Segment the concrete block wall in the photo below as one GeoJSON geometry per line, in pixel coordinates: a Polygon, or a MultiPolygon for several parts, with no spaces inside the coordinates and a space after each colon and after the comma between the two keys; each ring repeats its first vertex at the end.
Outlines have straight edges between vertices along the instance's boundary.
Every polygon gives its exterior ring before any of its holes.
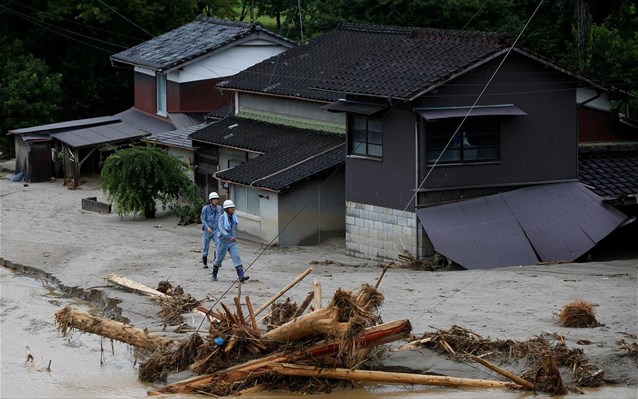
{"type": "Polygon", "coordinates": [[[398,254],[402,252],[403,248],[407,249],[412,255],[416,256],[416,217],[414,213],[410,212],[349,201],[346,201],[346,255],[381,261],[392,261],[398,259],[398,254]]]}
{"type": "Polygon", "coordinates": [[[97,197],[89,197],[87,198],[83,198],[81,202],[82,208],[84,210],[101,213],[107,214],[112,212],[112,208],[111,204],[101,202],[97,201],[97,197]]]}

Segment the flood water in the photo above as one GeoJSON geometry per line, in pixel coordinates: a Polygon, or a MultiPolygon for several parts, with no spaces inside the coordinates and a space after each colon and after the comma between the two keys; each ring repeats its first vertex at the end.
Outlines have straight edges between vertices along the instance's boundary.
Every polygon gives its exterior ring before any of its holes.
{"type": "MultiPolygon", "coordinates": [[[[20,275],[0,266],[0,359],[1,365],[0,398],[147,398],[147,391],[154,389],[154,385],[140,382],[137,378],[134,352],[128,345],[75,331],[71,337],[64,337],[56,331],[53,314],[67,304],[85,311],[91,310],[91,304],[75,299],[66,297],[46,281],[20,275]],[[26,362],[29,354],[33,357],[33,362],[26,362]]],[[[328,395],[309,395],[282,393],[264,393],[245,395],[240,397],[257,399],[268,398],[328,398],[371,399],[394,398],[422,399],[429,398],[480,398],[527,399],[549,397],[532,393],[495,390],[460,390],[447,388],[368,385],[359,388],[338,391],[328,395]]],[[[608,387],[598,390],[587,390],[584,395],[570,394],[563,398],[637,398],[638,391],[637,387],[608,387]]],[[[207,397],[198,395],[164,395],[163,398],[190,399],[207,397]]]]}

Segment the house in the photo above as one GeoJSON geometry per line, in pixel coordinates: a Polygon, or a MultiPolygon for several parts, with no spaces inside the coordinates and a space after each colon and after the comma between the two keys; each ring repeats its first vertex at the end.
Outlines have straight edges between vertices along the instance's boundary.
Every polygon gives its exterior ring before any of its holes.
{"type": "Polygon", "coordinates": [[[329,119],[346,132],[347,150],[344,193],[345,205],[346,252],[351,255],[384,261],[393,260],[405,250],[419,257],[439,252],[466,267],[488,267],[576,259],[624,221],[626,217],[578,182],[578,134],[577,89],[585,88],[607,93],[608,88],[522,48],[514,47],[498,34],[344,23],[329,33],[245,70],[217,85],[226,90],[234,90],[237,115],[310,120],[328,120],[318,109],[342,118],[329,119]],[[592,216],[600,228],[593,233],[585,221],[587,215],[592,216]],[[542,239],[553,229],[563,234],[552,234],[550,245],[542,239]],[[471,251],[472,256],[462,256],[464,251],[471,251]]]}
{"type": "Polygon", "coordinates": [[[256,63],[280,53],[295,45],[292,41],[264,29],[260,24],[231,21],[208,17],[202,15],[190,23],[111,56],[112,65],[132,68],[134,75],[134,102],[133,109],[147,116],[162,119],[174,126],[175,133],[165,132],[150,135],[150,139],[166,147],[170,152],[190,164],[194,164],[193,151],[187,138],[192,126],[205,123],[208,115],[231,104],[231,96],[216,88],[217,83],[256,63]]]}
{"type": "MultiPolygon", "coordinates": [[[[248,234],[261,241],[287,246],[296,245],[314,245],[327,238],[344,235],[343,215],[345,211],[343,194],[344,178],[343,161],[345,157],[345,141],[343,136],[317,124],[303,123],[299,120],[293,125],[282,119],[258,120],[256,114],[251,115],[244,109],[236,115],[203,128],[189,136],[199,148],[198,153],[203,152],[214,155],[207,159],[218,163],[207,167],[216,172],[208,174],[209,181],[197,180],[198,184],[208,184],[206,190],[219,192],[222,198],[231,198],[236,206],[236,213],[240,219],[242,234],[248,234]]],[[[206,163],[196,166],[199,170],[206,163]]]]}
{"type": "Polygon", "coordinates": [[[134,106],[115,115],[12,130],[8,133],[16,135],[17,173],[23,172],[27,181],[47,181],[52,176],[60,176],[60,167],[54,165],[55,159],[51,157],[52,150],[62,154],[69,153],[69,159],[75,162],[73,175],[78,179],[82,165],[85,171],[97,171],[104,155],[106,144],[122,145],[146,137],[164,147],[171,153],[189,164],[194,164],[193,150],[187,136],[193,126],[207,123],[207,118],[216,121],[215,112],[230,105],[230,96],[221,92],[215,86],[221,79],[294,46],[294,42],[266,30],[261,25],[199,16],[190,23],[111,56],[113,66],[131,68],[134,74],[134,106]],[[74,140],[66,142],[59,138],[74,135],[74,140]]]}

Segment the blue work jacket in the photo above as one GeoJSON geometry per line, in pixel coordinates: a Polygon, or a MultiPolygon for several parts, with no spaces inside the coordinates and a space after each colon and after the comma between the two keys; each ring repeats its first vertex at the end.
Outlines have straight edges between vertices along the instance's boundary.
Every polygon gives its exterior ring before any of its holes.
{"type": "Polygon", "coordinates": [[[202,208],[201,217],[202,226],[202,230],[207,230],[208,227],[212,228],[213,234],[216,234],[218,230],[218,221],[220,217],[223,213],[222,207],[218,205],[214,208],[211,204],[207,204],[202,208]]]}

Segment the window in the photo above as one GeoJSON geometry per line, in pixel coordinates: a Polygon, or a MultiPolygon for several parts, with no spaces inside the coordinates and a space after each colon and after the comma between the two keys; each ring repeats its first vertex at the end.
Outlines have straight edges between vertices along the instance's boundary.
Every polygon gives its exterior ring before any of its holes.
{"type": "Polygon", "coordinates": [[[383,154],[383,140],[382,121],[379,119],[371,119],[361,116],[350,116],[349,121],[349,154],[375,158],[382,158],[383,154]]]}
{"type": "Polygon", "coordinates": [[[499,122],[495,120],[483,120],[473,119],[466,121],[456,134],[453,140],[441,156],[441,153],[458,127],[461,120],[449,120],[430,123],[426,126],[426,156],[427,164],[433,164],[440,156],[439,163],[466,163],[499,161],[499,122]]]}
{"type": "Polygon", "coordinates": [[[252,215],[256,216],[260,216],[260,204],[259,191],[250,188],[245,186],[239,185],[232,185],[232,199],[236,206],[236,210],[252,215]]]}
{"type": "Polygon", "coordinates": [[[166,88],[166,75],[162,73],[156,73],[156,100],[157,114],[164,116],[168,115],[167,114],[166,88]]]}

